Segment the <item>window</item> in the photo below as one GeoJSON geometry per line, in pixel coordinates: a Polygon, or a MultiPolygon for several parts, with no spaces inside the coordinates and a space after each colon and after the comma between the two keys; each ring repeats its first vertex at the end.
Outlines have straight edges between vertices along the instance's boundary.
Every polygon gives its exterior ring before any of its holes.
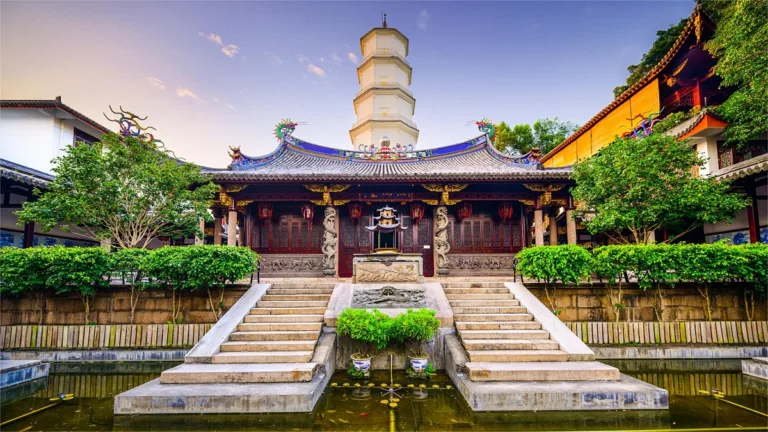
{"type": "Polygon", "coordinates": [[[77,145],[80,143],[91,145],[94,143],[99,141],[97,138],[80,130],[75,127],[74,134],[73,145],[77,145]]]}

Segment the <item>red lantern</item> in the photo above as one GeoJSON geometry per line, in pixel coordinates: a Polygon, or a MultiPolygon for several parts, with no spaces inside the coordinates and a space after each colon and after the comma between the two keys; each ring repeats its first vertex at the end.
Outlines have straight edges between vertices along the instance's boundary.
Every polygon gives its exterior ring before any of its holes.
{"type": "Polygon", "coordinates": [[[362,204],[360,203],[354,202],[348,204],[348,209],[351,220],[355,223],[357,223],[361,217],[362,213],[362,204]]]}
{"type": "Polygon", "coordinates": [[[417,225],[420,220],[424,218],[425,213],[425,209],[424,204],[416,202],[411,204],[410,210],[412,221],[417,225]]]}
{"type": "Polygon", "coordinates": [[[301,213],[304,219],[310,220],[313,219],[314,213],[314,206],[311,204],[304,204],[300,206],[301,212],[301,213]]]}
{"type": "Polygon", "coordinates": [[[258,206],[258,215],[259,219],[263,220],[267,220],[272,218],[273,212],[273,208],[272,204],[268,203],[259,203],[258,206]]]}
{"type": "Polygon", "coordinates": [[[463,202],[458,205],[458,210],[459,220],[463,220],[472,216],[472,204],[468,202],[463,202]]]}
{"type": "Polygon", "coordinates": [[[514,213],[513,207],[512,203],[508,202],[502,202],[499,206],[498,213],[501,220],[511,220],[514,213]]]}

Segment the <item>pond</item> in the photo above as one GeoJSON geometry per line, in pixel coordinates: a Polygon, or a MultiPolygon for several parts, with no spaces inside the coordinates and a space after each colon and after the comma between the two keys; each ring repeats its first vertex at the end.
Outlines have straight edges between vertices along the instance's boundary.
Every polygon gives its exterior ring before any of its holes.
{"type": "Polygon", "coordinates": [[[341,431],[411,431],[588,430],[630,430],[710,428],[738,428],[742,430],[765,430],[768,420],[744,408],[768,413],[768,383],[741,374],[739,360],[695,361],[668,360],[664,361],[622,361],[606,362],[637,378],[667,389],[670,393],[670,411],[473,413],[446,375],[438,375],[430,381],[409,380],[401,373],[394,373],[393,382],[398,384],[396,408],[381,402],[387,398],[381,385],[390,383],[389,372],[375,371],[371,381],[351,381],[342,373],[336,374],[312,413],[302,414],[112,416],[114,395],[158,377],[160,372],[177,364],[156,362],[130,363],[54,363],[48,378],[7,389],[1,394],[0,420],[4,431],[104,431],[187,430],[246,431],[252,430],[341,431]],[[726,394],[722,401],[703,393],[714,389],[726,394]],[[52,401],[60,393],[72,394],[72,400],[52,401]],[[18,416],[32,414],[14,421],[18,416]]]}

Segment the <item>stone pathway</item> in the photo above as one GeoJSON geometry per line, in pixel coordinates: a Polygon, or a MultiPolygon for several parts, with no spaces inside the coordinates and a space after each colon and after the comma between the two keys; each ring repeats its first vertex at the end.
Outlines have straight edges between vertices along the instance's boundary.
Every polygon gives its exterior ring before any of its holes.
{"type": "Polygon", "coordinates": [[[221,346],[220,351],[212,357],[212,363],[309,363],[321,332],[324,314],[334,288],[334,284],[299,284],[281,283],[274,284],[262,297],[244,320],[221,346]]]}

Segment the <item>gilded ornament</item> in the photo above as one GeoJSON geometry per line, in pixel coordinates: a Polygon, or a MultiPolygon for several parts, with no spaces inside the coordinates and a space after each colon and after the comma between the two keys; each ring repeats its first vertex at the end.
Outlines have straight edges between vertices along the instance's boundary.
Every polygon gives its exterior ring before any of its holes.
{"type": "Polygon", "coordinates": [[[254,202],[256,200],[238,200],[237,199],[236,204],[237,211],[245,215],[247,206],[254,202]]]}
{"type": "Polygon", "coordinates": [[[234,202],[232,198],[225,192],[223,191],[219,193],[219,203],[223,206],[227,208],[233,207],[234,203],[234,202]]]}
{"type": "Polygon", "coordinates": [[[458,192],[468,187],[468,184],[422,184],[421,186],[431,192],[441,193],[440,203],[446,205],[453,205],[460,202],[462,200],[455,200],[451,199],[449,194],[453,192],[458,192]]]}
{"type": "Polygon", "coordinates": [[[223,186],[223,190],[228,193],[236,193],[241,191],[245,189],[248,185],[249,184],[226,184],[224,185],[223,186]]]}

